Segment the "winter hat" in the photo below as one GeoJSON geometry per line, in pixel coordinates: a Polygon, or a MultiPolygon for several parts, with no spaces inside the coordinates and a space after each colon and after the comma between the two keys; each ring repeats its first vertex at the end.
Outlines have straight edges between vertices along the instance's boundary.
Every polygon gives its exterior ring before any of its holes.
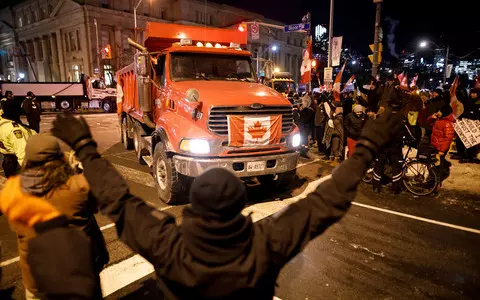
{"type": "Polygon", "coordinates": [[[46,134],[38,134],[30,137],[28,140],[25,150],[25,161],[39,163],[52,161],[63,157],[63,153],[61,152],[60,147],[58,140],[54,137],[46,134]]]}
{"type": "Polygon", "coordinates": [[[13,99],[10,99],[6,100],[2,107],[3,111],[3,113],[2,117],[16,122],[20,122],[21,108],[21,102],[16,101],[13,99]]]}
{"type": "Polygon", "coordinates": [[[442,115],[442,117],[446,117],[450,115],[453,111],[451,106],[448,103],[447,105],[443,105],[440,110],[440,111],[442,115]]]}
{"type": "Polygon", "coordinates": [[[192,211],[201,216],[219,219],[231,219],[240,213],[246,204],[246,191],[243,183],[234,173],[222,168],[210,168],[194,179],[191,188],[190,195],[190,199],[192,211]]]}
{"type": "Polygon", "coordinates": [[[353,110],[355,113],[358,112],[364,112],[365,110],[365,108],[361,105],[358,104],[354,106],[353,110]]]}

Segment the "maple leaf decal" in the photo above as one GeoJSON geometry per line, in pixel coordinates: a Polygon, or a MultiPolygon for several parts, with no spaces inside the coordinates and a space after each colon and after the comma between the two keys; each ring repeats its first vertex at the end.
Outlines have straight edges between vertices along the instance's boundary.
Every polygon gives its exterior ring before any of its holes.
{"type": "Polygon", "coordinates": [[[255,139],[259,139],[263,138],[263,137],[267,131],[267,128],[261,126],[263,125],[258,121],[253,124],[255,125],[248,128],[248,133],[255,139]]]}

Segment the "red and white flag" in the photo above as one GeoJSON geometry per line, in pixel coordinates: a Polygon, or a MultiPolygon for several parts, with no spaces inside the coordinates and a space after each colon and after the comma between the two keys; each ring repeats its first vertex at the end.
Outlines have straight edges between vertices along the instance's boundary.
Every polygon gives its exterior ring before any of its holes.
{"type": "Polygon", "coordinates": [[[278,144],[280,141],[282,133],[282,115],[270,116],[244,116],[228,115],[228,123],[229,145],[233,147],[239,147],[260,146],[274,144],[278,144]]]}
{"type": "Polygon", "coordinates": [[[418,74],[416,74],[412,80],[411,85],[410,83],[410,87],[412,87],[416,86],[416,83],[418,79],[418,74]]]}
{"type": "Polygon", "coordinates": [[[348,86],[353,83],[354,78],[355,80],[355,75],[352,75],[346,83],[343,90],[342,89],[342,93],[346,91],[348,86]]]}
{"type": "Polygon", "coordinates": [[[402,80],[400,82],[400,87],[404,89],[408,89],[408,77],[406,73],[402,78],[402,80]]]}
{"type": "Polygon", "coordinates": [[[341,101],[340,94],[341,79],[342,79],[343,72],[345,68],[347,60],[346,59],[340,71],[339,72],[336,76],[335,81],[333,87],[333,93],[334,99],[336,102],[340,102],[341,101]]]}
{"type": "Polygon", "coordinates": [[[311,36],[307,43],[307,48],[303,50],[303,58],[300,73],[301,71],[301,83],[310,83],[311,79],[311,71],[312,65],[311,67],[312,55],[312,43],[311,36]]]}

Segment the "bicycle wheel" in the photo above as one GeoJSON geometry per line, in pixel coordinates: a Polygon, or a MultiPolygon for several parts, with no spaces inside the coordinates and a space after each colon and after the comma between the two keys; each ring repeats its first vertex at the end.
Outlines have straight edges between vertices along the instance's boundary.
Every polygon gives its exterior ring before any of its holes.
{"type": "Polygon", "coordinates": [[[432,164],[417,160],[411,160],[405,164],[403,171],[403,183],[406,189],[411,193],[418,196],[423,196],[428,195],[435,191],[439,183],[439,179],[437,173],[433,164],[432,164]]]}

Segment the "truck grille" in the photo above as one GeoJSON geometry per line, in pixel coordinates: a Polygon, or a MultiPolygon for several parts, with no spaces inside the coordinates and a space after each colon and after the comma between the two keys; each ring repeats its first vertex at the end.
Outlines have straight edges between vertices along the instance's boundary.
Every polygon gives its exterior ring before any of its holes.
{"type": "Polygon", "coordinates": [[[293,127],[293,114],[292,107],[288,106],[265,106],[259,109],[254,109],[250,107],[244,106],[224,106],[220,107],[212,107],[210,111],[208,122],[208,128],[214,133],[218,135],[228,135],[228,131],[227,116],[230,115],[282,115],[282,133],[287,133],[291,131],[293,127]]]}

